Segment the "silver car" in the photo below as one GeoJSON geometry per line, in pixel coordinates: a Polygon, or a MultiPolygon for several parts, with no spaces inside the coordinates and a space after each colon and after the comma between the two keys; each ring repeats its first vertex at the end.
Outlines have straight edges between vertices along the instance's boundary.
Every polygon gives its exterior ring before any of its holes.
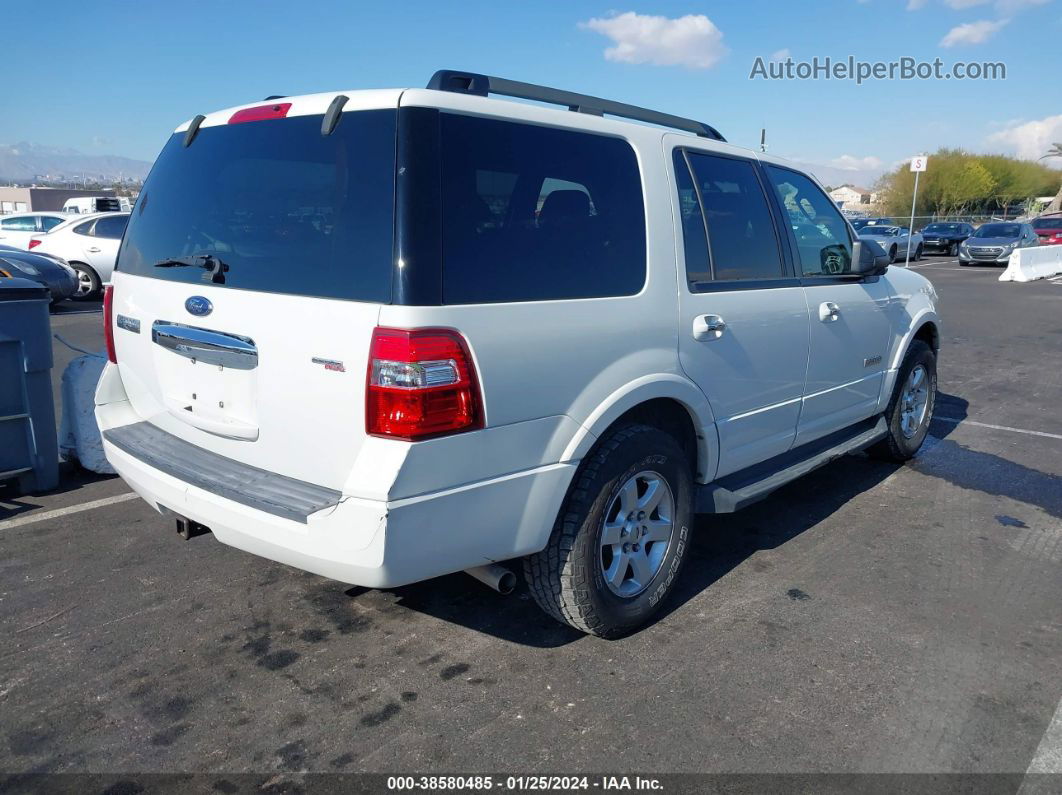
{"type": "Polygon", "coordinates": [[[1008,264],[1010,255],[1015,249],[1040,245],[1036,232],[1030,224],[1018,222],[992,222],[981,225],[959,248],[959,264],[965,266],[978,263],[1004,265],[1008,264]]]}
{"type": "Polygon", "coordinates": [[[871,225],[864,227],[858,232],[860,239],[872,241],[879,244],[886,252],[890,258],[890,262],[906,258],[910,241],[910,257],[912,261],[921,259],[923,252],[923,238],[920,232],[911,233],[908,227],[895,226],[871,225]]]}

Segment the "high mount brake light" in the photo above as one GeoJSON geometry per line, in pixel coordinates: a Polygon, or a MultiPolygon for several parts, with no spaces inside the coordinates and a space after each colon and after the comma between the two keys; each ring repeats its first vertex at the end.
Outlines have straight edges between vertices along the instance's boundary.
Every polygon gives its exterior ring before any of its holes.
{"type": "Polygon", "coordinates": [[[373,332],[368,367],[366,393],[366,432],[371,435],[414,440],[483,428],[483,414],[477,374],[465,339],[457,331],[433,328],[412,330],[378,327],[373,332]]]}
{"type": "Polygon", "coordinates": [[[236,112],[228,119],[228,124],[240,123],[281,118],[285,117],[290,109],[292,103],[280,103],[247,108],[236,112]]]}
{"type": "Polygon", "coordinates": [[[103,314],[105,338],[105,343],[109,361],[116,364],[117,362],[114,340],[113,319],[113,286],[109,285],[104,289],[103,302],[103,314]]]}

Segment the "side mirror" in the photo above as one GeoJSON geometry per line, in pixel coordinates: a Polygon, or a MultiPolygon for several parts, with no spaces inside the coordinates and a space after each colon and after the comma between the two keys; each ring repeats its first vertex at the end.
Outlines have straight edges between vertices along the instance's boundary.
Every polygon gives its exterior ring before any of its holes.
{"type": "Polygon", "coordinates": [[[852,274],[861,276],[882,275],[888,270],[890,259],[887,252],[876,242],[864,240],[856,240],[854,244],[852,274]]]}

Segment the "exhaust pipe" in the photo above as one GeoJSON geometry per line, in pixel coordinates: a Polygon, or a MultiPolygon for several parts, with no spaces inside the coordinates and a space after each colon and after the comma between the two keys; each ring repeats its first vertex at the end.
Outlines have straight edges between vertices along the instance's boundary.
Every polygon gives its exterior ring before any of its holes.
{"type": "Polygon", "coordinates": [[[466,569],[465,573],[473,577],[497,591],[503,595],[509,595],[516,587],[516,576],[514,572],[500,565],[494,563],[466,569]]]}

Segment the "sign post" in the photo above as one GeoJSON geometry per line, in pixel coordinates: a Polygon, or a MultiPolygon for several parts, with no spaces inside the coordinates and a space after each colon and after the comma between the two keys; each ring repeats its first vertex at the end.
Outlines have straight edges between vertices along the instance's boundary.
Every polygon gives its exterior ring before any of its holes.
{"type": "Polygon", "coordinates": [[[907,251],[905,261],[905,267],[909,267],[912,237],[914,233],[913,223],[915,215],[919,177],[920,173],[926,171],[928,162],[928,156],[919,156],[911,159],[910,166],[910,171],[915,173],[915,180],[912,200],[911,215],[908,231],[908,238],[907,251]]]}

